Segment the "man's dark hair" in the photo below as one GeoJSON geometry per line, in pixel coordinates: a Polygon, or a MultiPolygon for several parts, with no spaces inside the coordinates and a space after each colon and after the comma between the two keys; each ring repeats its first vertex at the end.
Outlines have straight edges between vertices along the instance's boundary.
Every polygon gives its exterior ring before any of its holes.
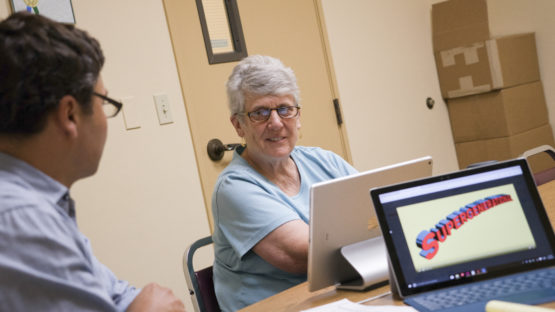
{"type": "Polygon", "coordinates": [[[45,17],[18,11],[0,23],[0,134],[30,135],[42,131],[45,125],[47,114],[57,108],[60,99],[66,95],[73,95],[86,113],[91,113],[91,97],[101,69],[104,63],[104,57],[98,41],[72,25],[61,24],[45,17]]]}

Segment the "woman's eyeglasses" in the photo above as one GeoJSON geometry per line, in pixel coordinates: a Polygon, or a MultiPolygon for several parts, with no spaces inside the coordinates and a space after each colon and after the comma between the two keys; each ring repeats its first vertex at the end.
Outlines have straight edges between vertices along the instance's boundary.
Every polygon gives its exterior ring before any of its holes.
{"type": "Polygon", "coordinates": [[[121,109],[123,105],[122,103],[111,98],[107,96],[94,92],[93,91],[93,95],[97,96],[104,100],[103,105],[103,111],[107,118],[109,118],[113,117],[117,115],[121,109]]]}
{"type": "Polygon", "coordinates": [[[260,108],[254,111],[246,113],[238,113],[238,115],[247,115],[252,122],[264,122],[268,120],[271,116],[271,112],[275,110],[280,117],[284,119],[289,119],[298,116],[299,111],[301,107],[295,106],[283,106],[275,108],[260,108]]]}

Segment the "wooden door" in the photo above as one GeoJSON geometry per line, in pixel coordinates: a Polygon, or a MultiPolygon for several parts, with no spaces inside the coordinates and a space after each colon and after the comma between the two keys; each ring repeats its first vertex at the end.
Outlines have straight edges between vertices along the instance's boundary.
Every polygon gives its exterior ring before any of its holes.
{"type": "MultiPolygon", "coordinates": [[[[270,55],[280,59],[296,73],[301,93],[301,136],[298,145],[318,146],[335,152],[350,161],[343,128],[337,124],[333,105],[334,91],[330,67],[327,61],[326,48],[317,0],[238,0],[238,6],[247,48],[249,55],[257,54],[270,55]]],[[[218,175],[231,159],[232,153],[228,151],[222,160],[215,162],[210,160],[207,154],[207,143],[214,138],[218,138],[225,144],[241,142],[230,122],[225,90],[225,83],[236,62],[209,65],[204,44],[195,0],[164,0],[167,18],[194,146],[209,221],[212,229],[211,196],[218,175]]]]}
{"type": "Polygon", "coordinates": [[[432,156],[434,161],[433,173],[438,174],[458,169],[447,108],[441,97],[432,48],[430,1],[399,0],[393,1],[345,0],[322,0],[323,15],[325,19],[328,39],[344,113],[348,133],[353,134],[349,139],[354,164],[358,170],[366,170],[428,155],[432,156]],[[430,110],[427,105],[427,97],[435,99],[435,106],[430,110]]]}

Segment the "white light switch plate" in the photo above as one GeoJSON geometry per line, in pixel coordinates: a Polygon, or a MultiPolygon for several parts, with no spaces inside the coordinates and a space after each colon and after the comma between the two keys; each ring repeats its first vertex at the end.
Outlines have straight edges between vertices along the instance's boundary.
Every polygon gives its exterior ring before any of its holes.
{"type": "Polygon", "coordinates": [[[160,125],[171,123],[173,122],[173,121],[170,108],[169,101],[167,94],[158,94],[153,96],[154,98],[155,105],[160,125]]]}
{"type": "Polygon", "coordinates": [[[139,108],[134,97],[124,97],[120,99],[123,104],[122,110],[123,114],[123,117],[126,129],[128,130],[140,128],[140,115],[139,108]]]}

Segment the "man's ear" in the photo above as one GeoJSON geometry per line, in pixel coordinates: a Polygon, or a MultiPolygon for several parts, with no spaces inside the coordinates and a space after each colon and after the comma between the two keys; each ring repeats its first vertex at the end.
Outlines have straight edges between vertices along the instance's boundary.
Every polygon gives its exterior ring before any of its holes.
{"type": "Polygon", "coordinates": [[[57,126],[61,131],[65,135],[74,138],[78,136],[78,130],[77,126],[78,118],[78,113],[80,109],[79,104],[73,96],[69,95],[66,95],[60,99],[59,104],[54,114],[54,119],[57,126]]]}
{"type": "Polygon", "coordinates": [[[245,133],[244,129],[243,128],[244,124],[242,123],[241,122],[236,115],[232,115],[230,118],[230,120],[236,131],[239,137],[244,137],[245,133]]]}

